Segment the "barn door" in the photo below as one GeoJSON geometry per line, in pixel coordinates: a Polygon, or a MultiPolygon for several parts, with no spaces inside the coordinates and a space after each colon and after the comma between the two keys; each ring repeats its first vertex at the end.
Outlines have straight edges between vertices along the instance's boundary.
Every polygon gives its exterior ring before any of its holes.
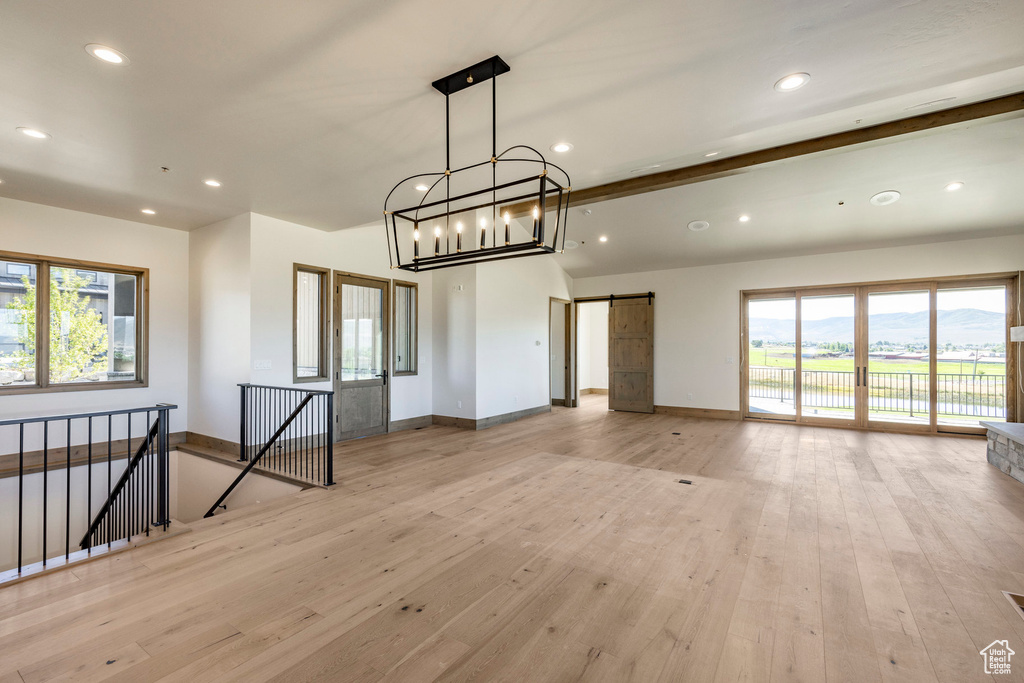
{"type": "Polygon", "coordinates": [[[613,410],[654,413],[653,376],[653,298],[649,296],[622,299],[611,298],[609,313],[609,409],[613,410]]]}

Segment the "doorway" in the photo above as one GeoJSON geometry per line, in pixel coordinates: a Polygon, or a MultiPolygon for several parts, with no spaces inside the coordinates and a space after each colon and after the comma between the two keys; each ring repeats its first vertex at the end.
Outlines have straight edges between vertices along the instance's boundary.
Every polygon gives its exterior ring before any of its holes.
{"type": "Polygon", "coordinates": [[[741,352],[744,366],[741,395],[744,417],[893,431],[982,433],[980,422],[1011,420],[1015,409],[1014,350],[1009,343],[1008,328],[1014,324],[1018,280],[1013,274],[937,280],[877,283],[836,287],[744,292],[741,352]]]}
{"type": "Polygon", "coordinates": [[[576,319],[577,353],[576,366],[580,400],[590,404],[601,402],[607,407],[608,383],[608,318],[609,308],[607,300],[576,303],[576,319]]]}
{"type": "Polygon", "coordinates": [[[388,373],[389,307],[388,297],[390,281],[345,273],[337,273],[334,306],[335,333],[334,354],[334,387],[336,411],[335,440],[339,441],[388,432],[389,406],[388,373]]]}
{"type": "Polygon", "coordinates": [[[572,405],[571,394],[571,373],[569,367],[569,360],[571,353],[569,333],[571,323],[570,312],[570,301],[551,297],[549,303],[549,396],[551,405],[565,406],[572,405]]]}

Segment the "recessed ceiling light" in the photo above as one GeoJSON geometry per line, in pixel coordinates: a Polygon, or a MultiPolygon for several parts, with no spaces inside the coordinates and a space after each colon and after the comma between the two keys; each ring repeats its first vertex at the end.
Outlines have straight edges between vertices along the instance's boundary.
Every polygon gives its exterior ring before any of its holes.
{"type": "Polygon", "coordinates": [[[205,184],[211,187],[221,187],[222,183],[214,179],[208,179],[204,181],[205,184]]]}
{"type": "Polygon", "coordinates": [[[632,169],[628,172],[631,174],[635,174],[656,169],[661,167],[661,164],[654,164],[650,165],[632,169]]]}
{"type": "Polygon", "coordinates": [[[608,240],[607,236],[600,236],[599,239],[599,241],[603,243],[608,241],[608,240]]]}
{"type": "Polygon", "coordinates": [[[36,139],[50,139],[51,135],[45,132],[36,129],[25,127],[18,127],[17,130],[23,134],[29,137],[36,139]]]}
{"type": "Polygon", "coordinates": [[[893,190],[888,190],[877,193],[870,198],[871,203],[877,206],[884,206],[892,204],[898,201],[901,196],[900,192],[893,190]]]}
{"type": "Polygon", "coordinates": [[[947,184],[944,189],[949,192],[953,192],[961,189],[964,187],[964,183],[961,181],[954,181],[947,184]]]}
{"type": "Polygon", "coordinates": [[[130,62],[126,55],[110,47],[98,44],[90,44],[85,46],[86,51],[95,58],[108,63],[118,65],[126,65],[130,62]]]}
{"type": "Polygon", "coordinates": [[[720,154],[720,151],[712,151],[705,154],[704,155],[705,158],[710,158],[716,156],[720,154]]]}
{"type": "Polygon", "coordinates": [[[687,225],[688,229],[695,232],[698,232],[706,230],[710,228],[710,224],[708,221],[700,220],[696,220],[691,222],[687,225]]]}
{"type": "Polygon", "coordinates": [[[750,216],[748,215],[742,215],[738,218],[740,222],[749,222],[750,220],[750,216]]]}
{"type": "Polygon", "coordinates": [[[774,85],[774,90],[781,92],[790,92],[800,88],[807,84],[810,79],[810,75],[802,72],[786,76],[778,80],[774,85]]]}
{"type": "Polygon", "coordinates": [[[425,192],[429,190],[429,186],[427,186],[427,185],[422,183],[415,186],[416,191],[425,192]]]}
{"type": "Polygon", "coordinates": [[[571,143],[565,142],[559,142],[554,144],[550,148],[551,150],[558,153],[564,153],[572,150],[574,147],[571,143]]]}
{"type": "Polygon", "coordinates": [[[155,215],[156,211],[151,209],[146,208],[142,209],[141,208],[141,213],[149,215],[155,215]]]}

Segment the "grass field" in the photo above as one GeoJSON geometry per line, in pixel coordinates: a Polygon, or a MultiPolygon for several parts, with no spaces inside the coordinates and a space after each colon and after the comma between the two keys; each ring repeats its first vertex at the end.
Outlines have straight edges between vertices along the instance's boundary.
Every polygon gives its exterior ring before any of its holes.
{"type": "MultiPolygon", "coordinates": [[[[794,351],[792,347],[766,347],[758,348],[750,347],[749,352],[750,364],[758,366],[781,367],[795,368],[794,351]]],[[[869,372],[906,372],[927,374],[929,370],[929,363],[920,361],[888,360],[873,360],[869,361],[869,372]]],[[[803,370],[853,372],[855,365],[853,358],[804,358],[802,364],[803,370]]],[[[974,374],[974,362],[953,362],[939,361],[937,370],[938,374],[974,374]]],[[[1004,363],[987,363],[978,363],[978,374],[1002,376],[1006,372],[1004,363]]]]}

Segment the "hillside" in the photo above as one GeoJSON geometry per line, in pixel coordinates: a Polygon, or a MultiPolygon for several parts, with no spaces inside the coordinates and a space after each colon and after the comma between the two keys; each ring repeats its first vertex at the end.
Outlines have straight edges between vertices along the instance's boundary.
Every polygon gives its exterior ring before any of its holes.
{"type": "MultiPolygon", "coordinates": [[[[939,311],[938,316],[939,343],[951,342],[956,345],[983,345],[999,344],[1005,341],[1005,314],[975,309],[957,309],[950,311],[939,311]]],[[[874,341],[883,340],[899,344],[926,342],[928,337],[928,312],[882,314],[873,316],[871,320],[870,339],[874,341]]],[[[853,317],[836,317],[804,322],[803,334],[805,343],[817,343],[835,341],[853,343],[853,317]]],[[[751,318],[749,322],[750,339],[760,339],[771,342],[793,341],[793,321],[759,318],[751,318]]]]}

